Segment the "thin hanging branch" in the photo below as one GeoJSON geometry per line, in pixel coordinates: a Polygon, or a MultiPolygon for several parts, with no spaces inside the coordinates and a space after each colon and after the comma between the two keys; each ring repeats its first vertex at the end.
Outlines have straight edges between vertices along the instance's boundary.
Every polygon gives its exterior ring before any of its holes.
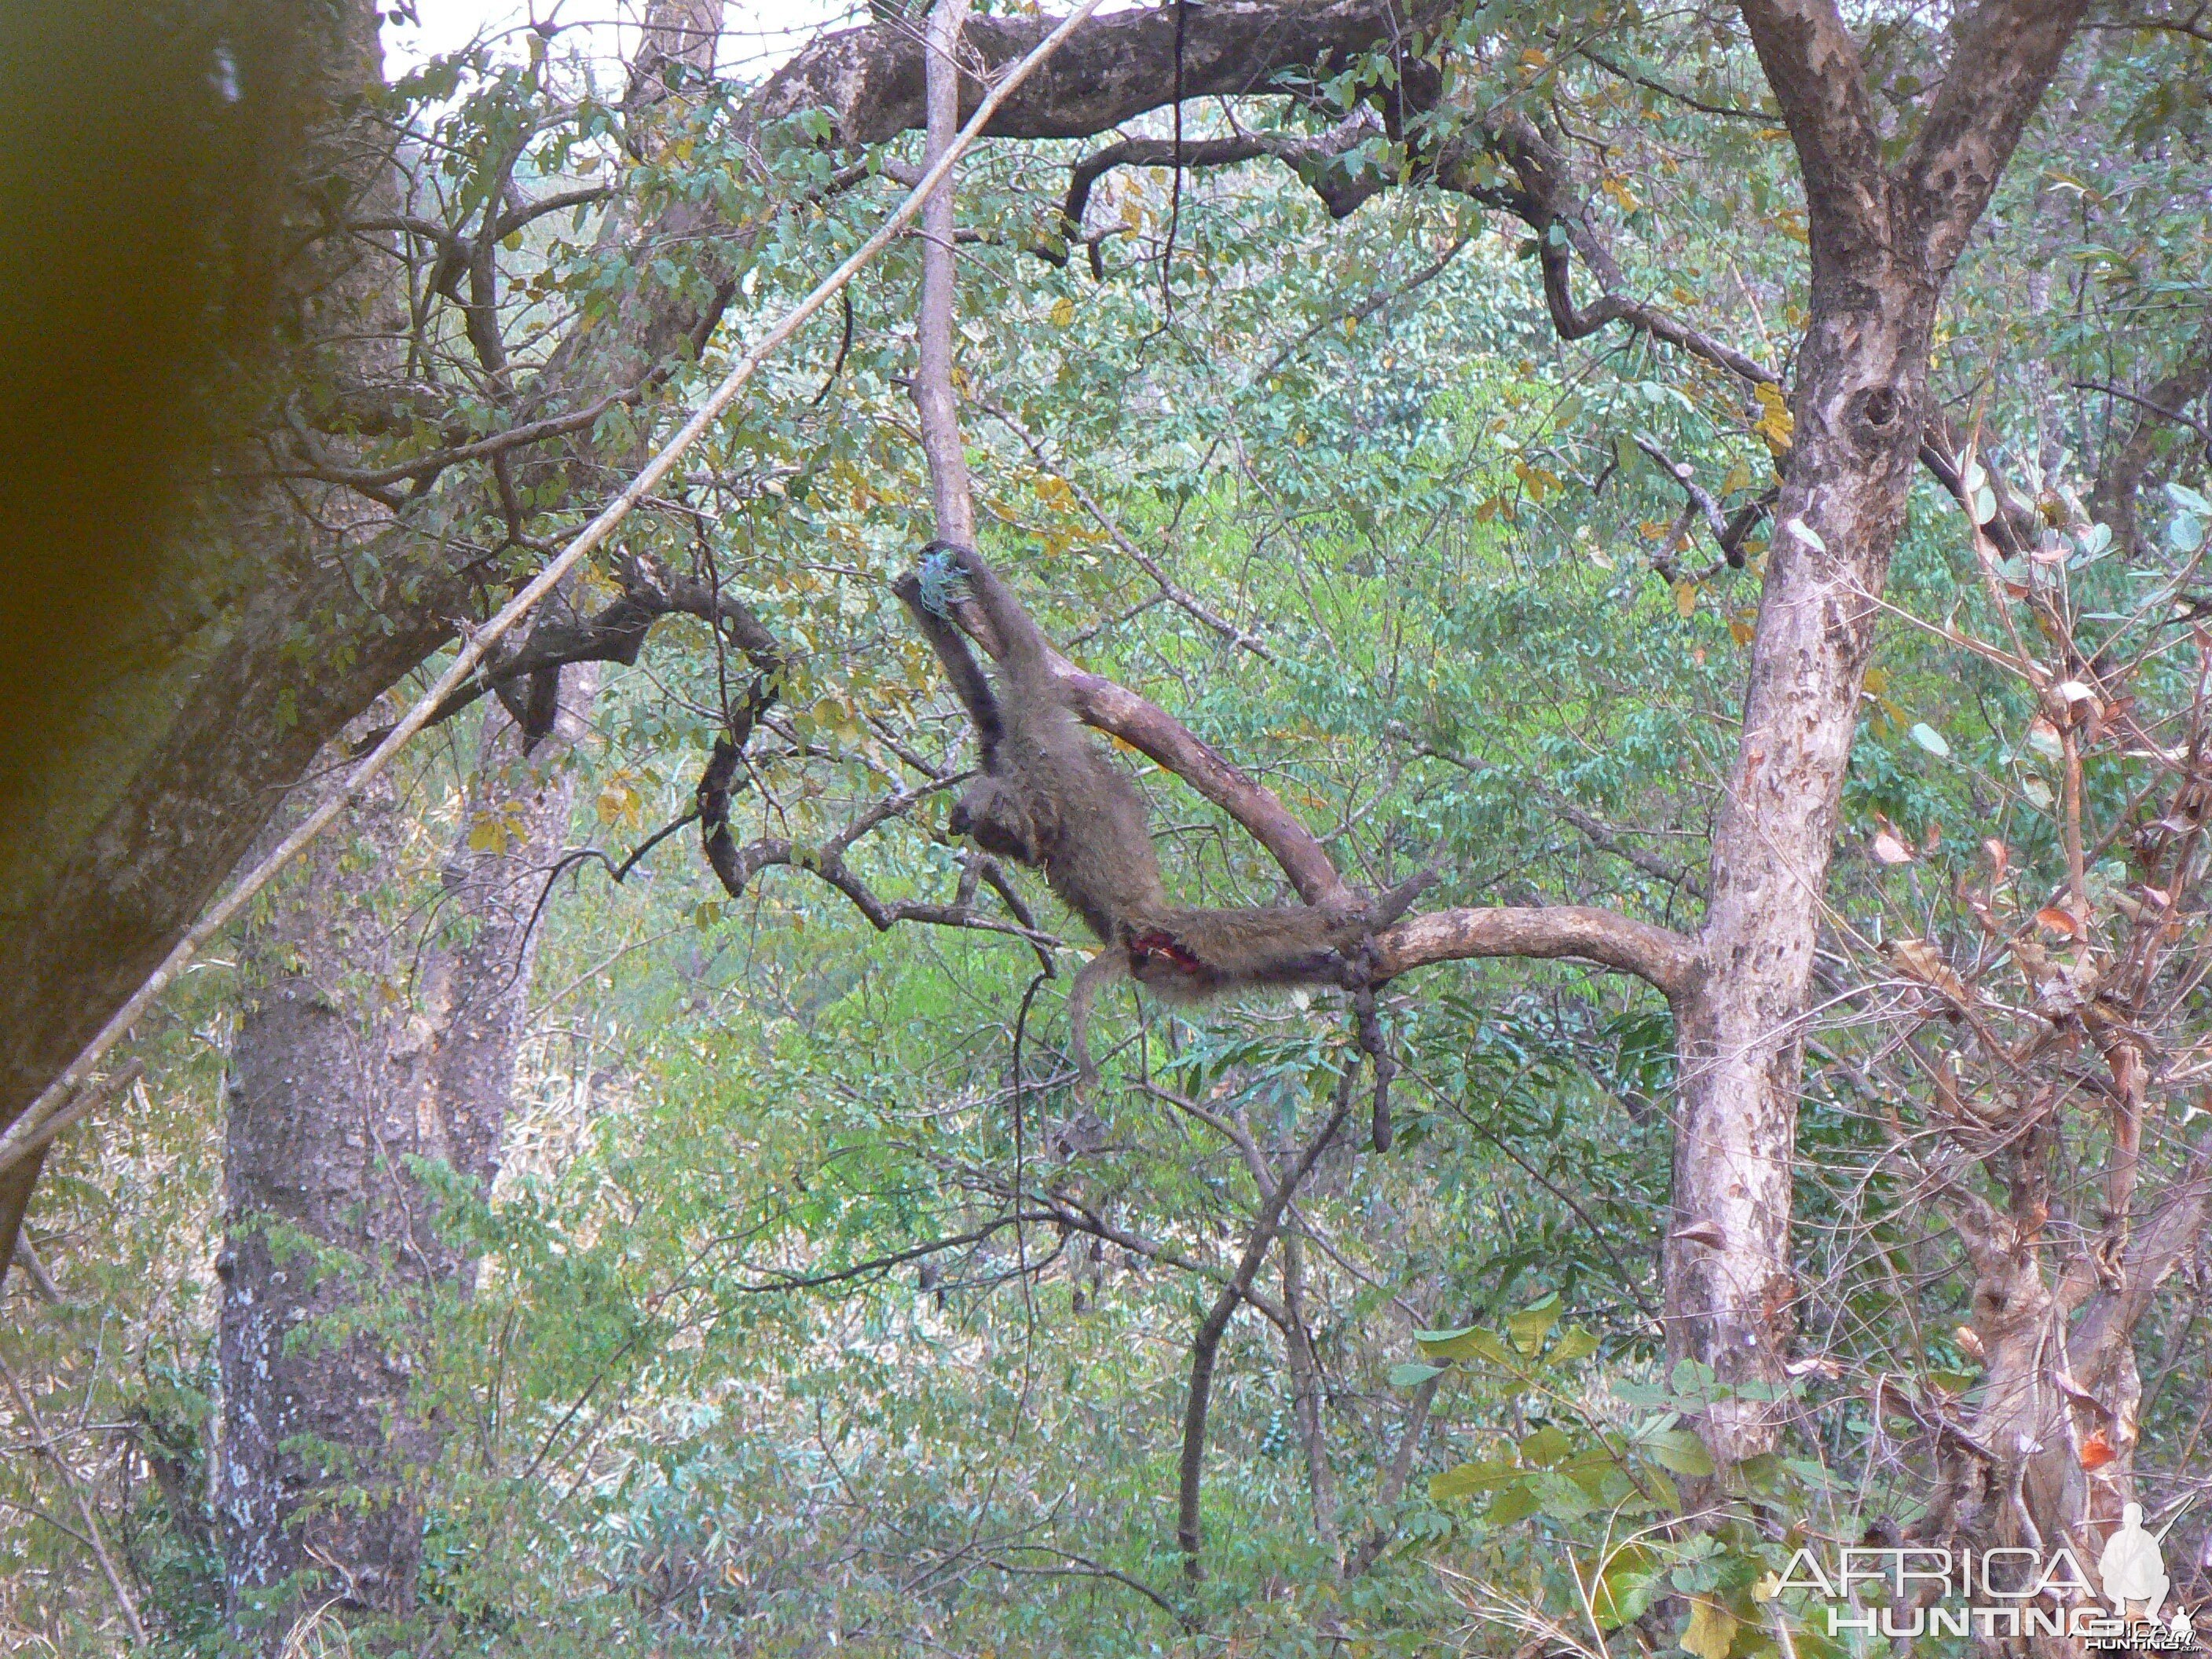
{"type": "Polygon", "coordinates": [[[1331,1115],[1287,1172],[1267,1191],[1237,1267],[1194,1335],[1180,1462],[1177,1543],[1183,1554],[1185,1576],[1194,1583],[1204,1577],[1200,1507],[1211,1386],[1219,1346],[1237,1306],[1246,1297],[1280,1228],[1284,1212],[1294,1194],[1338,1133],[1350,1111],[1359,1057],[1349,1054],[1334,1096],[1331,1115]]]}

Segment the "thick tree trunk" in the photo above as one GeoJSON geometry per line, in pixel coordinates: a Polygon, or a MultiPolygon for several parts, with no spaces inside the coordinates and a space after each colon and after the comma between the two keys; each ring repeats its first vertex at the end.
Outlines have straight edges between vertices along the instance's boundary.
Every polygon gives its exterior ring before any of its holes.
{"type": "MultiPolygon", "coordinates": [[[[30,784],[0,804],[0,1127],[5,1127],[62,1071],[190,926],[321,747],[386,690],[452,640],[453,618],[477,614],[483,595],[439,536],[415,541],[404,524],[351,490],[294,479],[280,489],[262,482],[269,455],[248,441],[218,470],[223,478],[165,547],[128,647],[86,656],[70,688],[80,723],[42,734],[30,784]]],[[[290,261],[274,304],[290,307],[303,340],[296,379],[373,407],[403,380],[407,293],[404,270],[372,235],[318,234],[331,215],[386,216],[397,209],[388,127],[332,118],[381,74],[372,0],[309,9],[321,30],[301,30],[310,133],[282,184],[299,195],[271,208],[290,261]]],[[[712,319],[681,295],[660,290],[626,303],[616,326],[580,327],[560,344],[532,394],[540,410],[580,406],[683,353],[712,319]]],[[[674,79],[711,72],[721,0],[653,0],[642,35],[629,108],[644,119],[674,79]]],[[[0,1172],[0,1272],[3,1270],[39,1170],[36,1158],[0,1172]]],[[[710,237],[718,227],[708,208],[679,201],[647,234],[685,241],[710,237]]],[[[626,457],[601,455],[580,435],[562,453],[621,468],[626,457]]],[[[562,486],[550,460],[529,473],[533,487],[562,486]]],[[[330,458],[348,459],[346,441],[329,439],[330,458]]]]}
{"type": "MultiPolygon", "coordinates": [[[[1675,1229],[1667,1245],[1664,1274],[1670,1355],[1710,1364],[1723,1396],[1730,1385],[1778,1383],[1796,1295],[1790,1254],[1792,1163],[1805,1023],[1832,848],[1879,594],[1903,517],[1916,457],[1936,287],[1929,276],[1892,268],[1846,282],[1816,244],[1815,316],[1805,343],[1794,409],[1795,431],[1758,617],[1739,756],[1716,830],[1701,988],[1682,1004],[1679,1039],[1680,1103],[1674,1158],[1675,1229]]],[[[1721,1398],[1707,1419],[1715,1453],[1731,1462],[1769,1446],[1772,1405],[1721,1398]]]]}
{"type": "MultiPolygon", "coordinates": [[[[85,547],[80,556],[139,578],[138,588],[107,596],[123,625],[97,629],[47,688],[48,716],[16,742],[24,764],[0,799],[0,1127],[12,1121],[70,1060],[167,951],[325,739],[450,634],[449,607],[466,602],[465,587],[433,580],[413,587],[419,603],[398,599],[417,574],[385,546],[386,515],[360,497],[331,487],[273,488],[260,447],[234,434],[201,435],[221,455],[216,481],[183,507],[162,498],[133,529],[155,549],[85,547]],[[366,573],[381,564],[390,585],[365,590],[366,573]],[[318,642],[311,660],[295,649],[305,635],[318,642]]],[[[261,228],[227,251],[240,303],[282,320],[304,337],[293,362],[255,362],[252,375],[220,376],[222,416],[302,377],[358,386],[386,379],[404,317],[397,264],[372,238],[310,237],[307,228],[390,183],[389,131],[346,113],[359,86],[377,75],[376,10],[366,0],[281,12],[257,24],[279,37],[276,109],[250,103],[251,118],[292,134],[293,154],[234,185],[268,196],[242,214],[261,228]]],[[[0,1173],[0,1270],[3,1270],[39,1166],[35,1158],[0,1173]]],[[[99,524],[64,477],[39,483],[99,524]]],[[[154,422],[189,421],[190,398],[177,392],[154,422]]]]}
{"type": "Polygon", "coordinates": [[[1917,137],[1897,165],[1888,166],[1856,46],[1832,0],[1747,0],[1743,15],[1798,154],[1806,191],[1811,271],[1809,317],[1790,404],[1794,426],[1753,640],[1739,753],[1716,826],[1700,982],[1677,1003],[1680,1093],[1674,1221],[1663,1265],[1669,1355],[1711,1366],[1717,1390],[1704,1425],[1716,1456],[1732,1463],[1774,1444],[1781,1413],[1765,1394],[1781,1382],[1796,1296],[1789,1241],[1796,1121],[1816,938],[1873,625],[1923,434],[1931,422],[1926,382],[1937,304],[1950,272],[2075,27],[2079,0],[1986,0],[1954,16],[1949,69],[1917,137]]]}
{"type": "Polygon", "coordinates": [[[532,920],[569,819],[573,775],[566,762],[591,693],[589,668],[572,671],[553,737],[526,757],[508,718],[492,711],[454,845],[443,861],[433,926],[443,939],[421,945],[422,915],[404,880],[417,814],[386,785],[362,807],[351,836],[321,842],[248,945],[256,985],[235,1044],[228,1121],[221,1356],[223,1401],[221,1507],[228,1612],[235,1634],[274,1647],[302,1603],[298,1572],[320,1578],[309,1606],[335,1595],[343,1607],[403,1613],[413,1605],[422,1515],[412,1493],[441,1435],[408,1401],[415,1352],[439,1289],[471,1279],[474,1264],[440,1236],[438,1202],[407,1160],[439,1159],[483,1191],[495,1175],[538,938],[532,920]]]}

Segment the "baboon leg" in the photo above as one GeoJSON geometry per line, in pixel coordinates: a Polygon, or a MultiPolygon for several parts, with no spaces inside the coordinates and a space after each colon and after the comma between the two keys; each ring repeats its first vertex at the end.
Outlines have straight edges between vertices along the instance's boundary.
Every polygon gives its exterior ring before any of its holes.
{"type": "Polygon", "coordinates": [[[982,610],[998,639],[1002,667],[1024,688],[1042,690],[1048,683],[1048,644],[1041,630],[1012,592],[972,548],[951,550],[968,578],[970,594],[982,610]]]}

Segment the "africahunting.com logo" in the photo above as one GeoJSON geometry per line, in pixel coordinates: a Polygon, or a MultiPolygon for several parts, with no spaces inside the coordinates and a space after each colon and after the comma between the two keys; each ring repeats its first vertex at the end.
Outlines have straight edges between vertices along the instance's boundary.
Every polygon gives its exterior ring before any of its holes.
{"type": "Polygon", "coordinates": [[[2099,1554],[2094,1581],[2069,1547],[2045,1553],[2024,1547],[1954,1550],[1938,1547],[1844,1547],[1825,1565],[1810,1548],[1799,1548],[1783,1574],[1759,1587],[1767,1599],[1788,1591],[1808,1592],[1825,1601],[1826,1632],[1832,1638],[1858,1635],[1876,1639],[2072,1638],[2091,1650],[2190,1652],[2203,1649],[2191,1610],[2166,1605],[2172,1586],[2160,1549],[2166,1529],[2154,1534],[2143,1527],[2140,1505],[2128,1504],[2120,1526],[2099,1554]]]}

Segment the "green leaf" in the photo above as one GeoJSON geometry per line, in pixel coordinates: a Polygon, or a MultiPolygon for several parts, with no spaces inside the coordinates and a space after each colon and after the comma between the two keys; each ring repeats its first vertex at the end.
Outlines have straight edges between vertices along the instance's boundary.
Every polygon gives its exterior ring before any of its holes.
{"type": "Polygon", "coordinates": [[[1916,723],[1910,729],[1909,735],[1917,744],[1929,753],[1942,758],[1949,758],[1951,752],[1948,743],[1942,736],[1925,723],[1916,723]]]}
{"type": "Polygon", "coordinates": [[[1413,1362],[1404,1362],[1391,1367],[1388,1379],[1390,1385],[1395,1388],[1413,1388],[1443,1374],[1445,1367],[1413,1362]]]}
{"type": "Polygon", "coordinates": [[[1554,1364],[1571,1363],[1588,1357],[1598,1350],[1601,1340],[1585,1328],[1574,1327],[1563,1333],[1547,1358],[1554,1364]]]}
{"type": "Polygon", "coordinates": [[[1507,1328],[1515,1344],[1524,1355],[1534,1356],[1562,1311],[1558,1293],[1554,1291],[1536,1303],[1509,1317],[1507,1328]]]}
{"type": "Polygon", "coordinates": [[[1678,1474],[1696,1478],[1712,1474],[1715,1467],[1709,1451],[1700,1438],[1692,1431],[1682,1429],[1661,1430],[1649,1436],[1644,1442],[1656,1461],[1664,1468],[1678,1474]]]}
{"type": "Polygon", "coordinates": [[[1681,1399],[1701,1403],[1717,1397],[1721,1392],[1717,1374],[1711,1366],[1696,1359],[1685,1357],[1675,1363],[1669,1374],[1669,1383],[1675,1395],[1681,1399]]]}
{"type": "Polygon", "coordinates": [[[1594,1496],[1576,1480],[1556,1474],[1547,1474],[1536,1477],[1530,1482],[1542,1512],[1550,1519],[1571,1523],[1595,1512],[1599,1506],[1594,1496]]]}
{"type": "Polygon", "coordinates": [[[1495,1334],[1478,1327],[1468,1327],[1457,1331],[1415,1333],[1416,1340],[1425,1357],[1439,1360],[1462,1360],[1480,1358],[1510,1366],[1514,1363],[1512,1355],[1495,1334]]]}
{"type": "Polygon", "coordinates": [[[1493,1524],[1508,1524],[1523,1519],[1537,1511],[1540,1504],[1536,1494],[1526,1482],[1521,1482],[1506,1488],[1489,1507],[1485,1517],[1493,1524]]]}
{"type": "Polygon", "coordinates": [[[1542,1468],[1552,1468],[1565,1462],[1575,1452],[1573,1443],[1564,1432],[1555,1425],[1546,1425],[1520,1441],[1518,1449],[1524,1464],[1542,1468]]]}
{"type": "Polygon", "coordinates": [[[1492,1460],[1462,1464],[1432,1476],[1429,1484],[1431,1498],[1440,1501],[1495,1491],[1518,1481],[1524,1472],[1513,1464],[1492,1460]]]}
{"type": "Polygon", "coordinates": [[[1666,1588],[1658,1557],[1647,1547],[1636,1543],[1613,1553],[1596,1577],[1592,1590],[1592,1608],[1601,1628],[1611,1630],[1641,1615],[1666,1588]]]}

